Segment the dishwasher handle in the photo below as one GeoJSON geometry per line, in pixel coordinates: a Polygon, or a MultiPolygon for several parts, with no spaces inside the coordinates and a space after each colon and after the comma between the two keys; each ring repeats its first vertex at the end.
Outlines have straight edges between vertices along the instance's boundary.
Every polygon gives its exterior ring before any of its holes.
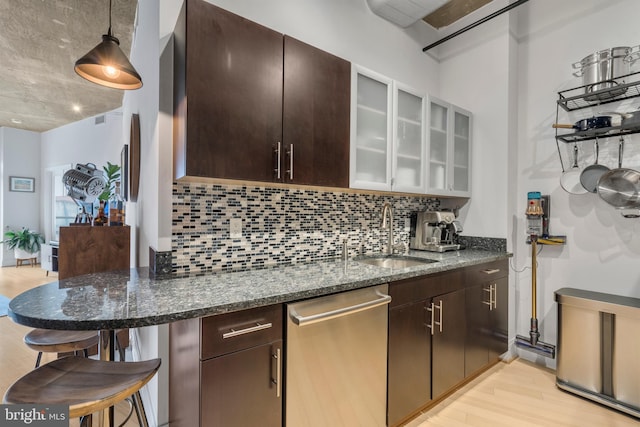
{"type": "Polygon", "coordinates": [[[304,326],[323,321],[325,321],[370,309],[383,305],[389,304],[391,301],[391,296],[376,291],[377,299],[350,306],[344,307],[326,312],[307,316],[300,316],[293,307],[289,307],[289,314],[292,321],[299,326],[304,326]]]}

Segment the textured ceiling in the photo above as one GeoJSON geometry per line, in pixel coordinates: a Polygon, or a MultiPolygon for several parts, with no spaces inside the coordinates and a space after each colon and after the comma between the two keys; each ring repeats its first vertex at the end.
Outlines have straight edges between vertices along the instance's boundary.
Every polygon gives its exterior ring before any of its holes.
{"type": "MultiPolygon", "coordinates": [[[[101,34],[106,34],[109,24],[109,0],[0,0],[0,126],[43,132],[76,121],[112,110],[122,105],[123,91],[104,87],[87,81],[77,75],[73,69],[75,61],[101,42],[101,34]],[[74,111],[74,106],[79,107],[79,111],[74,111]]],[[[112,34],[119,39],[122,50],[129,57],[137,4],[137,0],[113,0],[112,19],[112,34]]]]}
{"type": "MultiPolygon", "coordinates": [[[[42,132],[119,108],[122,104],[123,91],[100,86],[85,80],[77,75],[73,69],[75,61],[101,42],[101,34],[106,34],[109,24],[109,0],[0,0],[0,126],[42,132]]],[[[122,50],[129,57],[138,0],[113,0],[112,19],[112,34],[119,39],[122,50]]],[[[452,0],[423,20],[436,28],[448,25],[485,4],[491,0],[452,0]]]]}
{"type": "Polygon", "coordinates": [[[437,29],[445,27],[460,19],[492,1],[493,0],[450,0],[450,1],[422,19],[427,23],[437,29]]]}

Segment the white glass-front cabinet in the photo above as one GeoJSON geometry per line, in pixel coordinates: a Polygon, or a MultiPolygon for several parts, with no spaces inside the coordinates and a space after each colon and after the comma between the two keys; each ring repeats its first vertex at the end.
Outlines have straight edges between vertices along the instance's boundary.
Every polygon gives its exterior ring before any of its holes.
{"type": "Polygon", "coordinates": [[[427,194],[467,197],[471,196],[471,143],[472,113],[433,97],[429,98],[429,115],[430,119],[427,156],[428,160],[427,165],[428,169],[427,194]]]}
{"type": "Polygon", "coordinates": [[[351,138],[350,169],[350,187],[355,188],[378,190],[390,190],[392,160],[390,154],[392,150],[392,133],[393,127],[391,106],[392,96],[392,80],[373,72],[352,66],[352,85],[351,138]]]}
{"type": "Polygon", "coordinates": [[[403,85],[396,83],[394,87],[394,142],[393,146],[394,152],[392,174],[392,190],[401,192],[425,193],[425,124],[426,97],[403,85]]]}
{"type": "Polygon", "coordinates": [[[381,75],[353,65],[352,78],[352,114],[350,184],[351,188],[419,193],[424,193],[425,185],[425,117],[426,101],[425,97],[412,90],[381,75]]]}

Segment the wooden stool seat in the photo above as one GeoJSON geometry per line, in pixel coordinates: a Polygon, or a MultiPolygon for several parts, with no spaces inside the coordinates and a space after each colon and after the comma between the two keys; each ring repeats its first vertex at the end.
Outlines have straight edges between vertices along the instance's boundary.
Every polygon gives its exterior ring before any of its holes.
{"type": "Polygon", "coordinates": [[[99,338],[97,331],[74,331],[60,330],[38,329],[34,329],[24,336],[24,343],[30,348],[39,352],[56,352],[61,353],[68,352],[72,352],[88,348],[98,344],[99,338]]]}
{"type": "Polygon", "coordinates": [[[60,330],[34,329],[26,334],[23,340],[28,347],[38,352],[35,367],[39,367],[41,362],[43,352],[70,353],[77,353],[84,350],[84,357],[88,356],[88,349],[95,346],[96,348],[99,341],[98,331],[74,331],[60,330]]]}
{"type": "Polygon", "coordinates": [[[114,362],[97,360],[76,356],[70,356],[54,360],[26,374],[10,386],[4,396],[3,402],[10,404],[54,404],[69,405],[69,418],[83,417],[110,407],[138,392],[157,372],[161,363],[160,358],[138,362],[114,362]]]}

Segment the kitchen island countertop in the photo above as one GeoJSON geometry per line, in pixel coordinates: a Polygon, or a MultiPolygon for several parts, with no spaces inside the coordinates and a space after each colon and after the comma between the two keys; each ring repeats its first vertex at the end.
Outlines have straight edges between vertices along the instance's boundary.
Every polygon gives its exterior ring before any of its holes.
{"type": "Polygon", "coordinates": [[[353,260],[328,260],[269,267],[262,269],[234,272],[213,272],[180,276],[174,275],[151,277],[147,268],[142,268],[84,275],[49,283],[29,290],[17,296],[10,302],[8,315],[17,323],[36,328],[76,330],[95,330],[140,327],[174,322],[178,320],[208,316],[273,304],[288,302],[461,268],[508,258],[510,253],[466,249],[458,252],[437,253],[410,251],[409,256],[427,258],[437,262],[397,270],[364,264],[353,260]]]}

